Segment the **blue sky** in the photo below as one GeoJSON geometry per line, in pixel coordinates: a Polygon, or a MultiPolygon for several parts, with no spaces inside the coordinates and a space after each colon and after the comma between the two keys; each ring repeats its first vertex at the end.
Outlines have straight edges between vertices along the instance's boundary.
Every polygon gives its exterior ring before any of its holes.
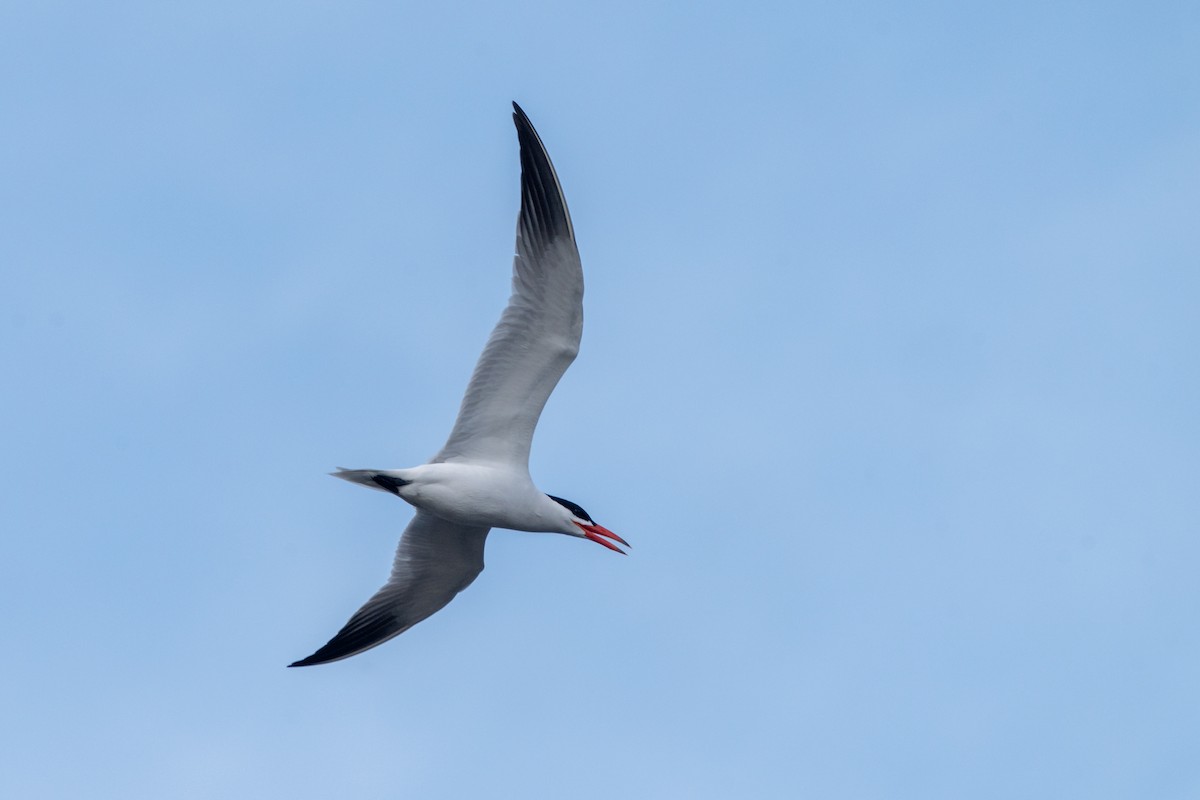
{"type": "Polygon", "coordinates": [[[1,600],[0,795],[15,797],[459,797],[1188,798],[1200,796],[1200,598],[1197,488],[1200,484],[1200,49],[1200,12],[1190,3],[835,4],[249,3],[6,4],[0,10],[0,368],[1,600]],[[571,205],[588,282],[583,352],[545,410],[531,466],[542,489],[576,501],[635,546],[627,559],[567,537],[493,533],[482,578],[443,612],[383,647],[332,667],[283,669],[324,642],[385,578],[407,506],[324,476],[331,468],[419,464],[443,443],[475,359],[506,298],[518,194],[511,99],[527,110],[551,151],[571,205]]]}

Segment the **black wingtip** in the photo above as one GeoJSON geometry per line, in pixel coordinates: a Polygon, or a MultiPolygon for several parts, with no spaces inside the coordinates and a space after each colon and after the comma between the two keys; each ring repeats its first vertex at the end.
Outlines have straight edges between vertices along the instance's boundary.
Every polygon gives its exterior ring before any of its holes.
{"type": "Polygon", "coordinates": [[[520,106],[513,100],[513,119],[520,135],[525,136],[532,135],[532,138],[537,142],[539,146],[544,148],[537,133],[528,116],[520,106]]]}
{"type": "Polygon", "coordinates": [[[287,668],[316,666],[345,658],[352,654],[344,652],[337,654],[331,654],[331,650],[330,645],[334,643],[332,641],[309,656],[289,664],[287,668]]]}
{"type": "Polygon", "coordinates": [[[328,650],[328,644],[311,655],[287,665],[289,668],[315,666],[339,659],[325,657],[325,651],[328,650]]]}
{"type": "Polygon", "coordinates": [[[312,666],[339,661],[372,648],[400,634],[412,625],[397,626],[394,616],[389,612],[371,608],[371,601],[367,605],[360,609],[333,638],[313,654],[290,665],[292,667],[312,666]]]}
{"type": "Polygon", "coordinates": [[[518,135],[522,173],[522,197],[520,225],[525,232],[543,245],[556,238],[574,239],[573,228],[559,181],[543,142],[523,109],[514,100],[513,105],[513,119],[518,135]]]}
{"type": "Polygon", "coordinates": [[[345,658],[360,651],[345,648],[340,646],[345,628],[331,640],[312,654],[288,665],[288,668],[313,666],[325,664],[345,658]]]}

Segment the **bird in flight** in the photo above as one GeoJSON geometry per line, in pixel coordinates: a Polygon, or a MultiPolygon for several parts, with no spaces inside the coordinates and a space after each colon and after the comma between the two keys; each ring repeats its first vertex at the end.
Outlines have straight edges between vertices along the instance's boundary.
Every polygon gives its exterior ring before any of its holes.
{"type": "Polygon", "coordinates": [[[528,460],[533,433],[547,399],[578,352],[582,329],[583,275],[571,221],[559,181],[540,138],[523,110],[514,102],[514,119],[520,147],[521,197],[510,298],[475,367],[454,426],[444,447],[428,464],[405,469],[339,469],[334,476],[400,497],[417,509],[400,540],[389,581],[362,606],[326,645],[289,667],[318,665],[348,658],[391,639],[443,608],[482,572],[485,541],[491,527],[557,533],[588,539],[623,554],[614,541],[629,547],[623,539],[594,521],[579,504],[539,492],[529,475],[528,460]]]}

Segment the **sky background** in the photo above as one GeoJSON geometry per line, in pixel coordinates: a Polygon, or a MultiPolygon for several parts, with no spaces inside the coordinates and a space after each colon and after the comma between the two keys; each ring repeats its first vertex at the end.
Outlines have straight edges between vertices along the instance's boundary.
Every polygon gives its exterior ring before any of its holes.
{"type": "Polygon", "coordinates": [[[0,4],[0,609],[0,796],[27,798],[501,797],[644,798],[1200,798],[1200,7],[1193,3],[418,3],[353,2],[45,3],[0,4]],[[548,405],[535,441],[531,469],[542,490],[574,500],[634,545],[627,559],[569,537],[493,532],[481,578],[445,610],[387,645],[330,667],[284,669],[325,642],[386,577],[408,506],[325,476],[333,468],[420,464],[443,444],[475,360],[507,297],[520,169],[509,101],[525,107],[554,158],[574,219],[588,283],[583,351],[548,405]]]}

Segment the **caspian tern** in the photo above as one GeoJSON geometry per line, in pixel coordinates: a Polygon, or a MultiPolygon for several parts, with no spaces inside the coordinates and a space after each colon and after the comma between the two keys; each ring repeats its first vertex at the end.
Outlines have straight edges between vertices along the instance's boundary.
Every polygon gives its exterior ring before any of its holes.
{"type": "Polygon", "coordinates": [[[579,504],[539,492],[528,473],[528,460],[533,433],[547,399],[578,352],[582,329],[583,277],[573,227],[559,181],[542,142],[523,110],[515,102],[513,117],[519,140],[521,168],[521,199],[510,299],[475,368],[452,431],[442,450],[428,464],[406,469],[337,469],[334,476],[398,496],[416,508],[416,514],[402,535],[389,581],[363,605],[325,646],[289,667],[310,666],[348,658],[391,639],[443,608],[482,572],[485,541],[491,527],[557,533],[588,539],[623,554],[609,539],[629,547],[627,542],[594,521],[579,504]]]}

